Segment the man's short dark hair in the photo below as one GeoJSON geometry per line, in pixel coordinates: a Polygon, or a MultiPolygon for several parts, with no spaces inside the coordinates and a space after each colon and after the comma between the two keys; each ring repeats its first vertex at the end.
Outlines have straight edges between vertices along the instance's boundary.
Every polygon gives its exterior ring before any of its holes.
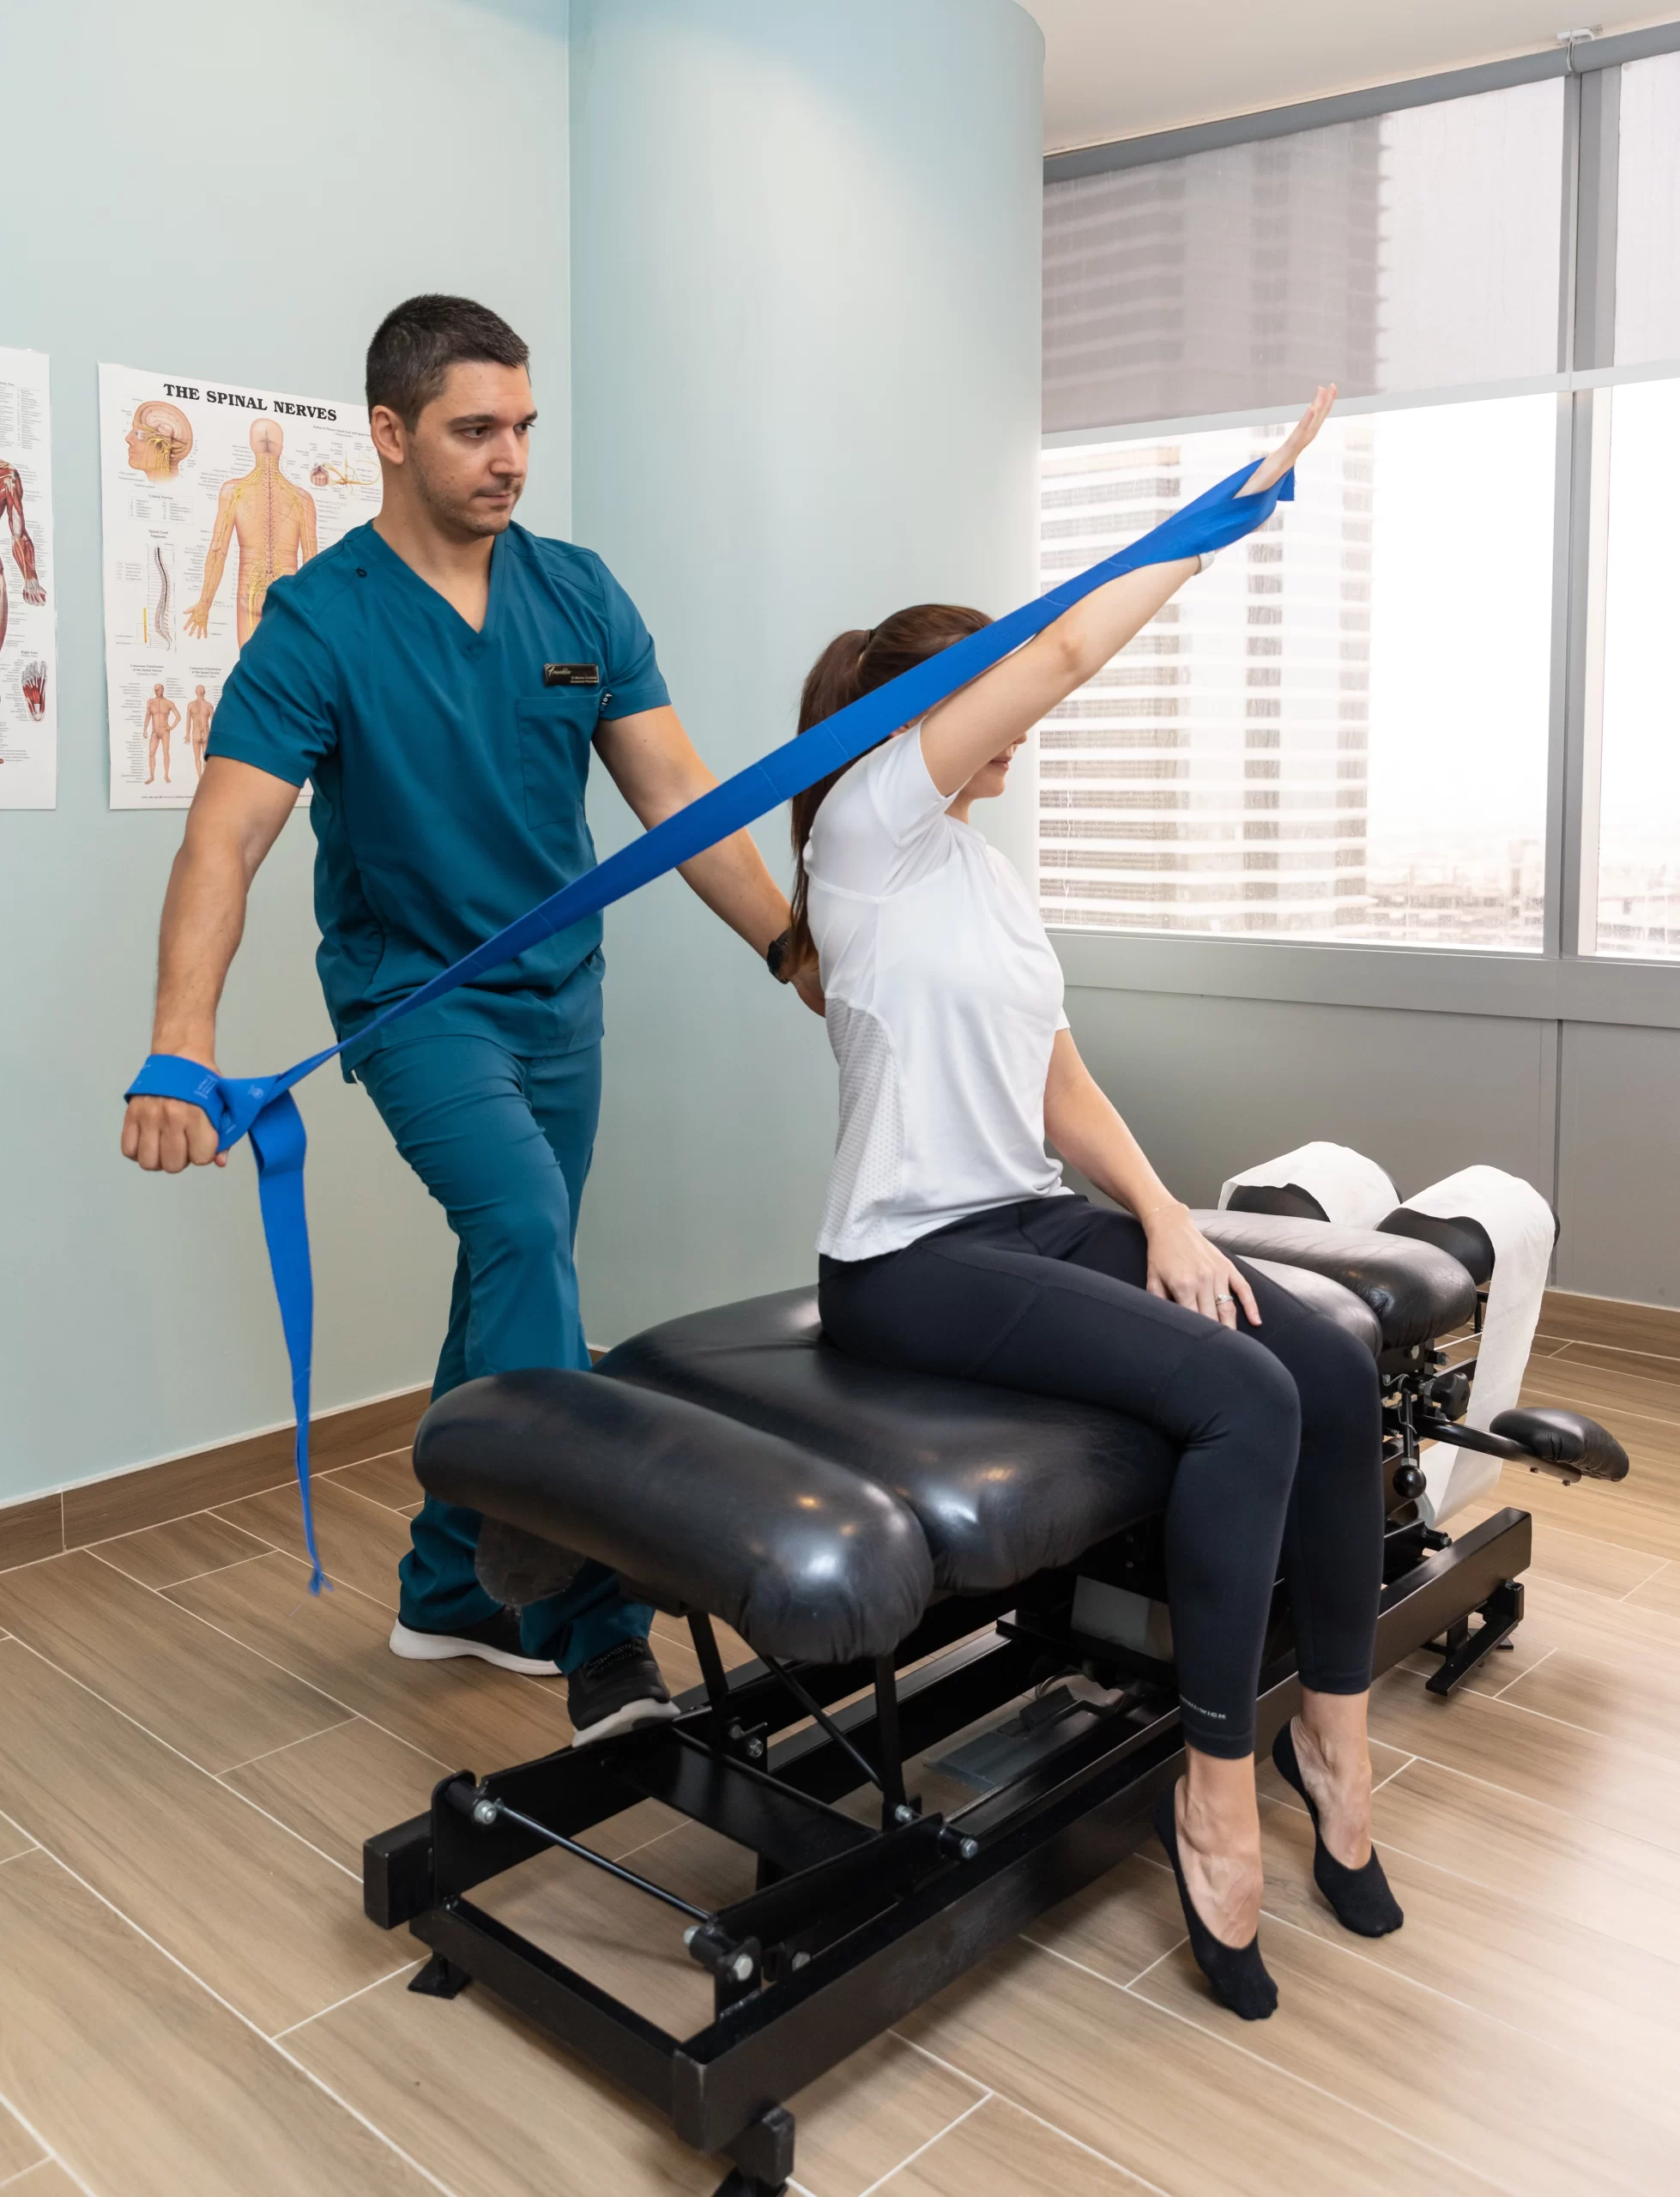
{"type": "Polygon", "coordinates": [[[412,429],[424,407],[440,392],[450,367],[458,363],[489,362],[514,368],[529,365],[529,347],[498,314],[470,299],[427,293],[409,299],[389,313],[375,333],[366,357],[366,392],[368,407],[388,406],[412,429]]]}

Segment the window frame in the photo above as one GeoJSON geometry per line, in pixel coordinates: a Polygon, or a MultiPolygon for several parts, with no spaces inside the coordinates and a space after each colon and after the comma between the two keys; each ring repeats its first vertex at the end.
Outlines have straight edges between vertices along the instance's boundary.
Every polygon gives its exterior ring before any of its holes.
{"type": "MultiPolygon", "coordinates": [[[[1550,391],[1556,399],[1552,644],[1547,762],[1543,936],[1538,954],[1450,947],[1390,947],[1260,937],[1207,937],[1056,926],[1050,934],[1072,985],[1152,991],[1680,1029],[1680,960],[1598,955],[1595,950],[1603,656],[1611,391],[1622,383],[1680,378],[1680,358],[1617,367],[1613,362],[1621,66],[1680,48],[1680,21],[1608,38],[1573,40],[1550,51],[1046,157],[1048,185],[1556,77],[1564,79],[1556,372],[1543,377],[1351,399],[1340,409],[1351,415],[1550,391]]],[[[1276,404],[1221,415],[1070,429],[1042,436],[1047,449],[1262,423],[1276,415],[1276,404]]]]}

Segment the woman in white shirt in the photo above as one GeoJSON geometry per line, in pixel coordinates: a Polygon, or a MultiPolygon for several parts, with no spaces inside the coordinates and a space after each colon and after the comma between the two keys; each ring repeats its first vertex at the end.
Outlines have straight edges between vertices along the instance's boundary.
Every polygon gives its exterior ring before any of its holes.
{"type": "MultiPolygon", "coordinates": [[[[1261,1867],[1253,1753],[1259,1660],[1281,1552],[1300,1643],[1302,1712],[1279,1736],[1274,1758],[1314,1811],[1316,1880],[1347,1927],[1379,1936],[1402,1921],[1369,1841],[1370,1776],[1366,1725],[1383,1535],[1379,1389],[1369,1353],[1203,1238],[1080,1061],[1063,1011],[1061,967],[1018,877],[969,820],[972,802],[1002,792],[1011,760],[1035,723],[1103,666],[1200,566],[1195,560],[1142,568],[1095,591],[1014,655],[794,803],[795,957],[818,957],[841,1081],[840,1131],[819,1244],[823,1328],[836,1347],[882,1362],[1103,1405],[1157,1425],[1181,1448],[1166,1516],[1166,1549],[1187,1774],[1157,1813],[1197,1956],[1218,1996],[1250,2019],[1271,2013],[1277,1994],[1257,1949],[1261,1867]],[[1099,1208],[1067,1189],[1044,1145],[1054,1146],[1126,1211],[1099,1208]]],[[[923,604],[836,639],[813,669],[801,699],[801,731],[988,621],[977,611],[923,604]]],[[[1316,433],[1335,393],[1322,390],[1295,432],[1244,487],[1256,493],[1280,477],[1316,433]]]]}

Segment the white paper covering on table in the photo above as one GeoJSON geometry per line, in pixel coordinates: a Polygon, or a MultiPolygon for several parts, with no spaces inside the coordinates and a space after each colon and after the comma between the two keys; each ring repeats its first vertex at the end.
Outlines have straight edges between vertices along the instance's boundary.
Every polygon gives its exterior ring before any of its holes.
{"type": "Polygon", "coordinates": [[[1293,1184],[1316,1199],[1330,1222],[1357,1227],[1374,1227],[1399,1205],[1400,1200],[1393,1183],[1376,1163],[1349,1147],[1327,1141],[1314,1141],[1236,1175],[1222,1186],[1218,1203],[1225,1210],[1235,1190],[1242,1186],[1280,1188],[1293,1184]]]}
{"type": "MultiPolygon", "coordinates": [[[[1484,1228],[1493,1246],[1495,1262],[1468,1407],[1462,1424],[1486,1431],[1496,1416],[1517,1403],[1538,1323],[1555,1240],[1555,1220],[1546,1200],[1528,1182],[1495,1168],[1478,1165],[1461,1171],[1405,1201],[1407,1209],[1438,1219],[1472,1218],[1484,1228]]],[[[1501,1460],[1441,1442],[1424,1446],[1419,1461],[1427,1485],[1420,1503],[1428,1523],[1435,1527],[1496,1484],[1502,1470],[1501,1460]]]]}

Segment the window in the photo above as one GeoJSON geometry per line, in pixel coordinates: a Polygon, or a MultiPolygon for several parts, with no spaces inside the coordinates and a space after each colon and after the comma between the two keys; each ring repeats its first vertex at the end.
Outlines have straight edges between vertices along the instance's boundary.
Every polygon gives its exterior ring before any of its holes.
{"type": "Polygon", "coordinates": [[[1677,671],[1675,624],[1680,597],[1680,551],[1674,531],[1676,496],[1680,491],[1680,379],[1632,384],[1600,393],[1611,409],[1596,893],[1596,935],[1581,941],[1588,951],[1648,959],[1680,957],[1680,672],[1677,671]]]}
{"type": "Polygon", "coordinates": [[[1619,365],[1680,357],[1680,51],[1629,64],[1620,71],[1619,103],[1615,357],[1619,365]]]}
{"type": "MultiPolygon", "coordinates": [[[[1299,469],[1298,500],[1215,561],[1107,669],[1047,719],[1041,732],[1041,896],[1047,919],[1064,925],[1535,950],[1540,947],[1549,703],[1555,399],[1532,396],[1334,419],[1299,469]],[[1454,521],[1453,506],[1469,481],[1500,517],[1496,547],[1484,529],[1454,521]]],[[[1253,427],[1057,448],[1044,456],[1042,578],[1046,587],[1111,553],[1277,441],[1282,422],[1253,427]]]]}
{"type": "Polygon", "coordinates": [[[1044,427],[1052,433],[1287,405],[1320,380],[1336,378],[1345,398],[1548,373],[1556,370],[1563,91],[1552,81],[1048,185],[1045,202],[1044,427]]]}
{"type": "Polygon", "coordinates": [[[1263,117],[1254,139],[1153,161],[1111,148],[1111,165],[1046,185],[1042,571],[1046,587],[1126,543],[1275,441],[1316,380],[1337,378],[1344,402],[1301,469],[1298,501],[1224,556],[1040,730],[1040,884],[1046,921],[1067,928],[1680,961],[1680,684],[1670,664],[1680,566],[1671,516],[1680,483],[1680,27],[1671,50],[1617,64],[1602,45],[1559,57],[1545,80],[1380,112],[1282,135],[1263,117]],[[1562,938],[1562,911],[1580,907],[1579,935],[1562,938]]]}
{"type": "Polygon", "coordinates": [[[1595,529],[1590,584],[1602,606],[1601,648],[1588,664],[1588,738],[1584,826],[1591,840],[1583,863],[1581,951],[1620,958],[1680,960],[1680,703],[1672,639],[1680,578],[1672,511],[1680,486],[1680,51],[1628,64],[1619,70],[1615,262],[1615,360],[1641,377],[1596,392],[1595,463],[1604,493],[1603,524],[1595,529]]]}

